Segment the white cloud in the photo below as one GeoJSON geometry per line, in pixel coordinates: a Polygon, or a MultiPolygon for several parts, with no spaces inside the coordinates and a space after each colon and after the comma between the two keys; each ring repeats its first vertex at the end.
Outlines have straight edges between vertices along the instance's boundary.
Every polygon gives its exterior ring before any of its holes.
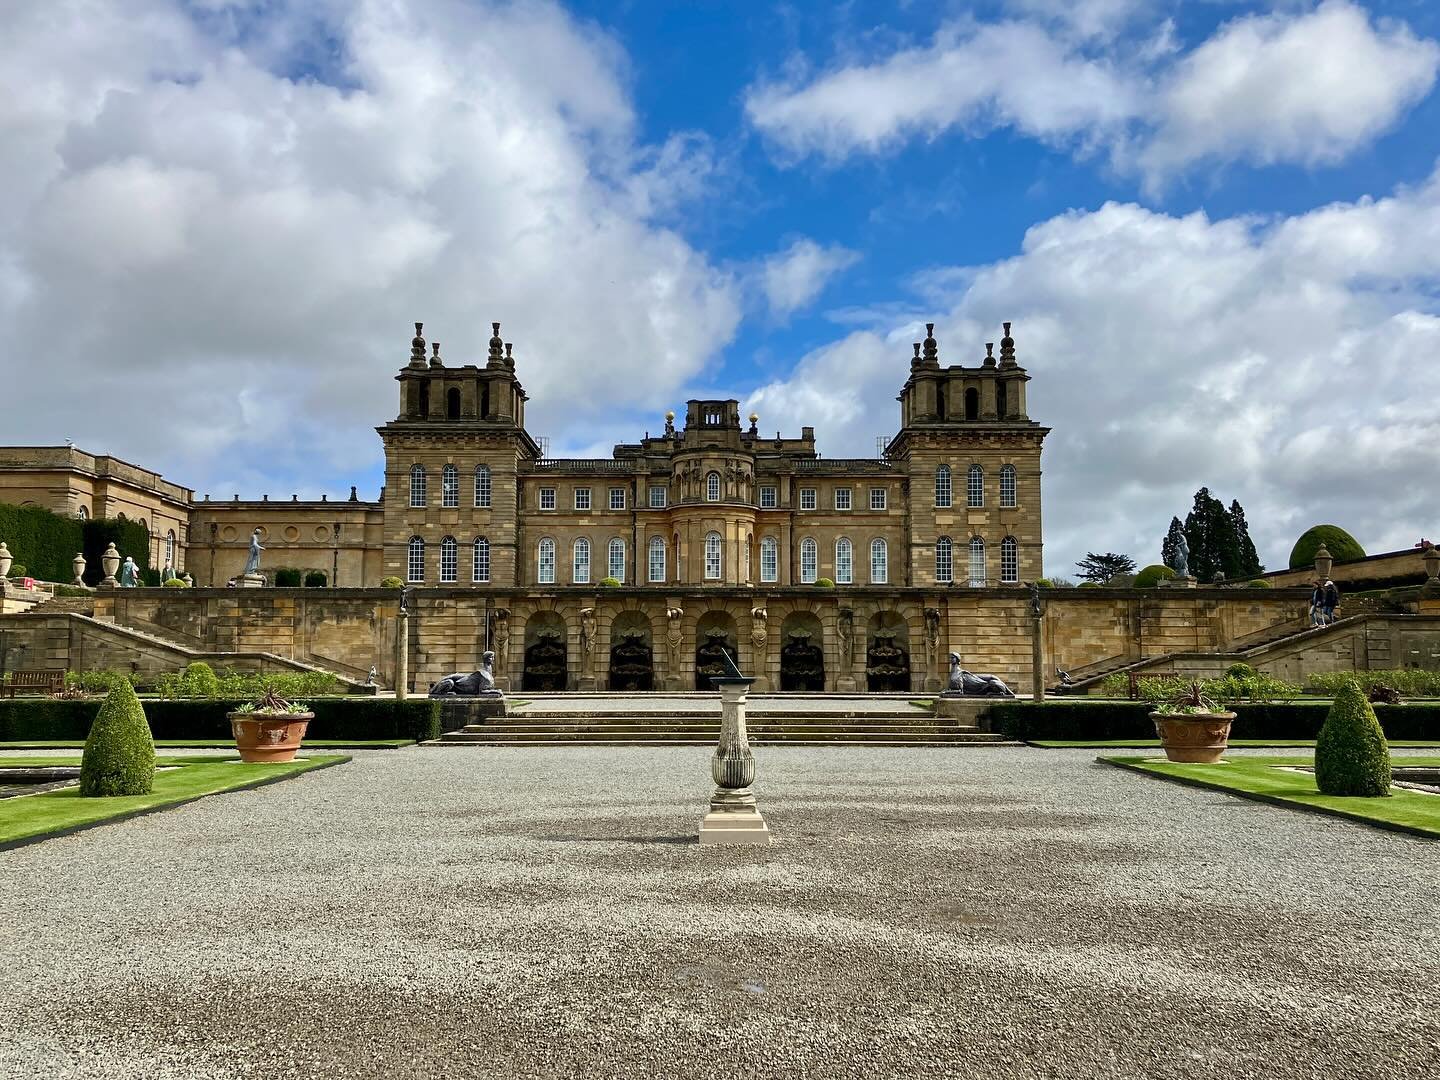
{"type": "Polygon", "coordinates": [[[26,361],[21,377],[32,405],[8,418],[7,442],[76,440],[162,468],[180,481],[251,493],[269,488],[268,477],[372,475],[379,448],[371,427],[396,413],[393,373],[405,362],[416,318],[452,364],[483,359],[492,319],[501,319],[533,403],[529,422],[560,451],[624,409],[657,409],[729,340],[740,317],[740,284],[666,224],[712,169],[707,142],[681,133],[659,147],[638,142],[619,48],[550,4],[403,3],[224,5],[197,25],[177,0],[144,0],[118,5],[58,2],[8,7],[0,28],[0,164],[8,183],[0,209],[0,333],[26,361]],[[288,76],[274,65],[317,39],[315,19],[336,46],[323,79],[288,76]],[[250,36],[226,36],[230,25],[249,27],[250,36]]]}
{"type": "MultiPolygon", "coordinates": [[[[1045,466],[1047,568],[1063,575],[1086,550],[1120,550],[1153,562],[1171,515],[1185,513],[1199,485],[1243,504],[1264,560],[1281,566],[1296,535],[1319,520],[1343,524],[1373,551],[1401,547],[1440,530],[1432,478],[1440,472],[1440,420],[1433,408],[1440,382],[1440,176],[1384,199],[1338,204],[1276,222],[1164,215],[1125,203],[1060,216],[1030,228],[1020,254],[1001,262],[937,272],[918,282],[934,306],[942,363],[977,364],[1002,319],[1014,319],[1020,360],[1030,370],[1030,415],[1050,427],[1045,466]]],[[[815,417],[826,454],[870,454],[875,433],[893,431],[899,419],[893,396],[908,374],[911,341],[919,338],[919,315],[889,316],[876,329],[858,330],[806,357],[791,376],[761,388],[748,403],[763,413],[795,408],[815,417]]]]}
{"type": "Polygon", "coordinates": [[[1297,16],[1269,15],[1236,19],[1183,59],[1165,79],[1159,102],[1159,125],[1139,158],[1148,174],[1167,173],[1204,159],[1269,164],[1282,161],[1312,165],[1336,162],[1393,126],[1405,110],[1431,91],[1440,59],[1440,45],[1416,37],[1405,25],[1389,23],[1374,26],[1363,9],[1343,0],[1328,0],[1313,12],[1297,16]]]}
{"type": "Polygon", "coordinates": [[[839,245],[823,246],[808,238],[801,238],[764,260],[757,275],[759,285],[772,312],[781,317],[791,314],[814,301],[833,277],[859,261],[860,254],[839,245]]]}
{"type": "Polygon", "coordinates": [[[836,160],[857,152],[875,153],[890,150],[910,137],[933,138],[956,126],[983,132],[1008,125],[1039,138],[1058,141],[1105,131],[1134,114],[1136,88],[1107,62],[1078,56],[1040,27],[1020,21],[977,27],[946,25],[928,46],[906,48],[875,64],[838,68],[806,83],[784,82],[755,85],[746,96],[746,110],[751,122],[785,152],[797,156],[814,153],[836,160]]]}
{"type": "Polygon", "coordinates": [[[1155,5],[1119,0],[1062,5],[1051,0],[1013,0],[1010,9],[1032,17],[991,24],[947,22],[928,45],[903,48],[878,61],[844,65],[808,77],[754,85],[745,99],[748,118],[786,160],[814,154],[833,162],[855,155],[889,153],[912,139],[934,139],[954,129],[975,137],[1003,127],[1086,155],[1104,147],[1120,168],[1141,172],[1152,187],[1196,163],[1295,163],[1310,166],[1337,162],[1393,127],[1408,108],[1431,92],[1440,62],[1440,46],[1394,21],[1375,22],[1352,0],[1326,0],[1315,9],[1240,18],[1228,23],[1186,55],[1177,53],[1171,22],[1143,22],[1155,5]]]}

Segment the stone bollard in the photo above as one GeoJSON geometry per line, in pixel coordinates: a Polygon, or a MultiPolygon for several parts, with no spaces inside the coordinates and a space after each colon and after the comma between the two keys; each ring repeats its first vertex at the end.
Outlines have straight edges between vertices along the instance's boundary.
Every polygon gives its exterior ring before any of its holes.
{"type": "Polygon", "coordinates": [[[709,811],[699,825],[699,843],[703,845],[744,845],[769,844],[772,840],[767,826],[759,811],[751,788],[755,775],[755,761],[749,746],[745,722],[745,703],[748,690],[755,680],[742,676],[727,653],[725,659],[729,673],[711,679],[721,694],[722,720],[719,742],[712,758],[712,777],[717,786],[711,798],[709,811]]]}
{"type": "Polygon", "coordinates": [[[407,699],[409,675],[408,670],[408,612],[402,603],[397,622],[395,698],[402,701],[407,699]]]}

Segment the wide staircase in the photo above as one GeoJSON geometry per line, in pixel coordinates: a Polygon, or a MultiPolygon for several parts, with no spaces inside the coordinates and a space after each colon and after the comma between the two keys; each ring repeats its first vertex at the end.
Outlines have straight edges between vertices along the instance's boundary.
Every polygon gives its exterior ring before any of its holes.
{"type": "MultiPolygon", "coordinates": [[[[716,745],[720,730],[720,706],[715,694],[661,694],[547,695],[516,693],[508,716],[486,723],[481,730],[447,732],[434,745],[530,746],[547,745],[716,745]]],[[[934,717],[926,698],[866,696],[754,695],[746,705],[746,726],[752,745],[858,745],[919,747],[1006,744],[1004,736],[980,730],[989,705],[976,700],[972,714],[957,720],[934,717]]]]}

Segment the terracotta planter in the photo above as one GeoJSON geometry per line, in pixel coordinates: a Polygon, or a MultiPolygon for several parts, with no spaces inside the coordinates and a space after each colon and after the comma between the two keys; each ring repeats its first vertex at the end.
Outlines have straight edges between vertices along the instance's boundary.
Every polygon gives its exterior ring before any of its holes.
{"type": "Polygon", "coordinates": [[[313,713],[294,713],[288,714],[231,712],[229,716],[238,751],[243,761],[249,763],[276,763],[293,761],[302,743],[308,724],[313,718],[313,713]]]}
{"type": "Polygon", "coordinates": [[[1173,762],[1190,763],[1218,763],[1228,746],[1228,737],[1236,715],[1232,712],[1188,714],[1168,714],[1152,712],[1150,716],[1168,759],[1173,762]]]}

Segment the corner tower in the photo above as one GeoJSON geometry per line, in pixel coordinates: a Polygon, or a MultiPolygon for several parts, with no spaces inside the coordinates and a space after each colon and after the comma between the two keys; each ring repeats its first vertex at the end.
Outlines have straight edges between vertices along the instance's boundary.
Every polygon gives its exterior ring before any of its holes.
{"type": "Polygon", "coordinates": [[[1043,440],[1050,430],[1029,419],[1027,405],[1028,372],[1018,363],[1010,322],[1006,322],[997,360],[993,342],[985,344],[985,356],[974,366],[941,364],[933,324],[927,324],[927,338],[914,344],[909,376],[900,393],[901,426],[885,454],[907,473],[909,484],[910,581],[917,585],[954,585],[964,587],[1011,587],[1043,577],[1041,493],[1041,453],[1043,440]]]}

